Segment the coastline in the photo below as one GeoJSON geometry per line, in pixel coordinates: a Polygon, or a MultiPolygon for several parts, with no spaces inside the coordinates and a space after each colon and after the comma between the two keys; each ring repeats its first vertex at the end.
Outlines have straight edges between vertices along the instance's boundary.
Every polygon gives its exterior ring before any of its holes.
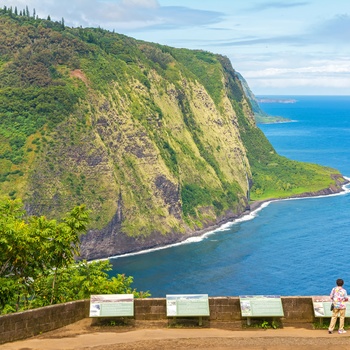
{"type": "Polygon", "coordinates": [[[159,245],[137,251],[124,253],[94,260],[103,260],[116,259],[131,256],[150,253],[154,251],[166,249],[181,245],[200,241],[204,239],[208,236],[214,234],[219,231],[225,230],[229,226],[241,221],[246,221],[254,219],[256,213],[266,207],[271,203],[276,201],[295,200],[317,198],[327,197],[331,196],[344,195],[350,192],[350,190],[345,187],[350,184],[350,178],[343,176],[342,179],[345,179],[337,186],[331,187],[315,192],[307,192],[284,198],[273,198],[255,201],[249,204],[249,209],[236,216],[228,217],[213,225],[201,230],[195,231],[187,235],[181,240],[172,243],[159,245]]]}

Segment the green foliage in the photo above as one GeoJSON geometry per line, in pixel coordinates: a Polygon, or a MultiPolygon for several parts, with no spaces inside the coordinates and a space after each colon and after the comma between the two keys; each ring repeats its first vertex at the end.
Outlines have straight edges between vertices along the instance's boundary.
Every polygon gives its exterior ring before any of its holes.
{"type": "Polygon", "coordinates": [[[16,170],[12,171],[5,171],[4,173],[0,174],[0,182],[10,181],[9,180],[8,176],[13,175],[23,176],[23,172],[19,170],[16,170]]]}
{"type": "MultiPolygon", "coordinates": [[[[44,217],[26,217],[20,200],[12,200],[6,199],[0,202],[0,231],[1,235],[0,242],[0,259],[1,263],[0,278],[8,278],[15,282],[7,288],[17,287],[15,291],[18,299],[24,296],[24,304],[26,305],[29,297],[33,292],[32,287],[33,283],[40,275],[45,274],[49,271],[55,271],[54,276],[59,268],[66,267],[74,261],[74,257],[79,254],[79,235],[85,231],[88,221],[88,213],[84,206],[76,207],[62,219],[62,222],[58,223],[54,220],[49,220],[44,217]]],[[[17,299],[17,306],[21,302],[17,299]]],[[[0,300],[4,299],[3,295],[0,300]]]]}
{"type": "Polygon", "coordinates": [[[34,16],[28,16],[26,10],[19,15],[10,8],[0,9],[0,51],[1,55],[0,66],[0,135],[4,136],[10,147],[0,154],[0,158],[8,159],[14,164],[18,165],[24,160],[24,146],[28,137],[45,126],[54,127],[72,113],[79,98],[84,98],[84,89],[78,89],[65,77],[60,73],[60,67],[64,66],[75,70],[79,65],[79,56],[87,51],[84,43],[78,41],[68,30],[63,32],[62,23],[40,20],[34,16]]]}
{"type": "Polygon", "coordinates": [[[176,49],[168,48],[169,52],[171,52],[172,56],[186,68],[185,74],[188,76],[198,80],[205,88],[217,106],[219,106],[221,101],[223,91],[222,78],[222,67],[217,56],[209,52],[198,50],[198,51],[183,49],[176,49]]]}
{"type": "Polygon", "coordinates": [[[269,329],[277,329],[282,327],[282,325],[280,321],[280,319],[271,318],[265,319],[261,319],[257,318],[255,319],[251,319],[250,321],[250,325],[247,325],[244,327],[249,328],[258,328],[266,330],[269,329]]]}
{"type": "Polygon", "coordinates": [[[196,216],[195,208],[199,206],[210,205],[212,200],[210,192],[205,188],[203,188],[195,184],[185,184],[181,189],[182,209],[185,216],[189,215],[192,216],[196,216]]]}
{"type": "Polygon", "coordinates": [[[238,200],[238,195],[240,192],[238,184],[233,184],[225,183],[222,189],[215,189],[207,187],[202,187],[196,184],[192,183],[190,184],[186,184],[181,187],[181,191],[182,209],[185,217],[192,216],[190,217],[195,217],[199,216],[197,210],[197,208],[208,206],[214,208],[217,215],[223,213],[223,211],[233,207],[238,200]]]}
{"type": "Polygon", "coordinates": [[[46,122],[51,127],[62,121],[63,117],[68,115],[74,111],[74,107],[81,95],[71,87],[65,86],[53,86],[45,89],[35,88],[5,88],[0,90],[0,112],[2,125],[13,124],[17,131],[21,132],[26,136],[30,135],[40,129],[46,122]]]}
{"type": "MultiPolygon", "coordinates": [[[[314,329],[323,329],[328,330],[331,322],[331,318],[319,318],[317,322],[316,320],[313,324],[314,329]]],[[[344,325],[344,329],[347,330],[350,328],[350,322],[348,318],[345,318],[344,325]]]]}
{"type": "Polygon", "coordinates": [[[73,112],[79,96],[76,91],[68,86],[52,86],[44,89],[40,88],[8,88],[0,89],[0,136],[7,140],[10,148],[0,153],[0,158],[8,159],[14,164],[20,164],[23,160],[25,153],[25,145],[28,137],[36,132],[45,126],[52,128],[65,119],[69,114],[73,112]]]}
{"type": "Polygon", "coordinates": [[[203,143],[201,139],[203,132],[200,127],[196,121],[194,116],[189,105],[189,101],[186,98],[185,94],[179,93],[179,101],[180,107],[182,111],[185,123],[192,135],[194,141],[201,155],[205,160],[214,170],[219,179],[223,182],[225,182],[225,177],[222,173],[220,166],[214,156],[211,150],[206,147],[203,143]]]}
{"type": "Polygon", "coordinates": [[[242,85],[238,75],[236,73],[233,69],[231,64],[228,58],[223,56],[222,56],[217,55],[218,59],[221,63],[224,71],[225,72],[226,82],[227,94],[230,99],[234,101],[239,102],[244,98],[244,94],[242,85]]]}
{"type": "Polygon", "coordinates": [[[339,173],[337,170],[323,167],[315,164],[306,163],[290,160],[277,154],[260,129],[250,124],[245,117],[237,104],[235,104],[240,126],[241,135],[248,152],[248,158],[252,170],[253,184],[251,188],[250,197],[251,200],[256,200],[274,198],[282,198],[297,194],[328,188],[332,184],[331,174],[339,173]]]}
{"type": "Polygon", "coordinates": [[[89,218],[88,212],[83,205],[74,208],[64,216],[60,223],[55,220],[49,220],[45,217],[26,216],[21,200],[4,199],[0,203],[0,307],[1,313],[15,311],[52,304],[87,298],[94,293],[134,293],[136,297],[148,296],[148,293],[138,292],[131,288],[133,278],[119,275],[109,278],[107,272],[112,268],[108,261],[95,262],[90,264],[85,261],[74,263],[75,257],[79,256],[80,244],[79,236],[85,233],[89,218]]]}
{"type": "Polygon", "coordinates": [[[108,260],[89,262],[84,260],[77,263],[67,266],[69,267],[58,269],[56,277],[56,287],[50,301],[47,296],[51,294],[53,281],[55,277],[54,274],[43,275],[34,282],[35,297],[30,304],[30,308],[39,307],[52,304],[61,303],[77,300],[89,299],[91,294],[134,294],[135,298],[147,297],[151,295],[147,292],[139,292],[135,289],[131,287],[134,279],[130,276],[128,277],[122,274],[118,274],[110,278],[108,274],[112,266],[108,260]]]}
{"type": "Polygon", "coordinates": [[[166,52],[166,48],[159,45],[152,45],[142,44],[140,47],[141,50],[149,60],[158,65],[165,71],[168,67],[169,63],[173,62],[174,60],[170,53],[166,52]]]}
{"type": "Polygon", "coordinates": [[[278,321],[277,321],[273,319],[274,320],[263,320],[260,325],[260,328],[265,329],[276,329],[281,327],[278,321]]]}
{"type": "Polygon", "coordinates": [[[173,174],[177,176],[179,172],[178,165],[177,155],[175,151],[170,144],[169,141],[162,139],[161,135],[154,134],[154,139],[158,147],[160,154],[166,165],[173,174]]]}

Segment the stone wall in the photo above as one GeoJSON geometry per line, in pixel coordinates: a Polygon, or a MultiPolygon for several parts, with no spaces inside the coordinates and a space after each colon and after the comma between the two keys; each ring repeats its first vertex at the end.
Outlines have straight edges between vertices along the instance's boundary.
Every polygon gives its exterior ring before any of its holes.
{"type": "Polygon", "coordinates": [[[84,300],[82,301],[71,302],[67,303],[49,306],[17,313],[0,316],[0,344],[8,342],[27,338],[55,329],[60,328],[89,316],[89,310],[90,300],[84,300]]]}
{"type": "MultiPolygon", "coordinates": [[[[166,298],[158,298],[134,299],[134,317],[124,318],[91,318],[91,325],[96,326],[106,323],[114,323],[119,322],[137,327],[166,327],[176,322],[182,325],[195,325],[201,322],[202,327],[207,327],[233,329],[240,329],[247,324],[247,320],[241,317],[240,303],[238,297],[209,297],[210,317],[171,318],[166,316],[166,298]]],[[[6,315],[0,317],[0,344],[3,343],[27,338],[52,330],[62,327],[80,320],[89,317],[89,312],[90,300],[83,300],[68,303],[50,306],[18,313],[6,315]]],[[[315,320],[312,301],[312,297],[281,297],[285,316],[277,320],[280,326],[296,326],[310,328],[315,320]]],[[[259,322],[262,320],[254,320],[259,322]]]]}

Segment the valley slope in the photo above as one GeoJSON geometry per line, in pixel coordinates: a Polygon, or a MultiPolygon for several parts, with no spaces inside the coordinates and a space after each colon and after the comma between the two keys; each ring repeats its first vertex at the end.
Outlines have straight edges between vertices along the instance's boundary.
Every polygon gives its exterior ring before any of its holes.
{"type": "Polygon", "coordinates": [[[82,238],[81,250],[83,259],[95,259],[176,242],[238,216],[248,210],[252,201],[297,196],[306,192],[310,194],[339,191],[344,180],[337,170],[289,160],[278,155],[256,124],[251,100],[247,97],[239,75],[226,57],[203,51],[172,48],[142,41],[100,29],[65,27],[63,23],[15,15],[7,9],[0,12],[0,67],[0,195],[23,199],[28,214],[57,218],[77,204],[85,203],[91,212],[90,230],[82,238]]]}

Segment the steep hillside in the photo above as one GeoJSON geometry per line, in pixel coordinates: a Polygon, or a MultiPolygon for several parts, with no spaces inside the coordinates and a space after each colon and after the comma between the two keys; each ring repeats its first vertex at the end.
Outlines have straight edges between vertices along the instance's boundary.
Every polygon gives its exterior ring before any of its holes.
{"type": "Polygon", "coordinates": [[[239,215],[249,208],[250,200],[294,196],[304,192],[315,192],[332,187],[332,191],[338,191],[343,180],[337,170],[297,162],[278,156],[255,123],[250,100],[246,97],[239,78],[227,58],[206,52],[178,49],[140,41],[101,29],[69,28],[62,23],[15,15],[9,10],[1,10],[0,18],[0,194],[23,198],[28,213],[57,217],[76,204],[85,203],[91,211],[90,232],[82,238],[82,256],[91,259],[138,250],[181,240],[202,230],[239,215]]]}

